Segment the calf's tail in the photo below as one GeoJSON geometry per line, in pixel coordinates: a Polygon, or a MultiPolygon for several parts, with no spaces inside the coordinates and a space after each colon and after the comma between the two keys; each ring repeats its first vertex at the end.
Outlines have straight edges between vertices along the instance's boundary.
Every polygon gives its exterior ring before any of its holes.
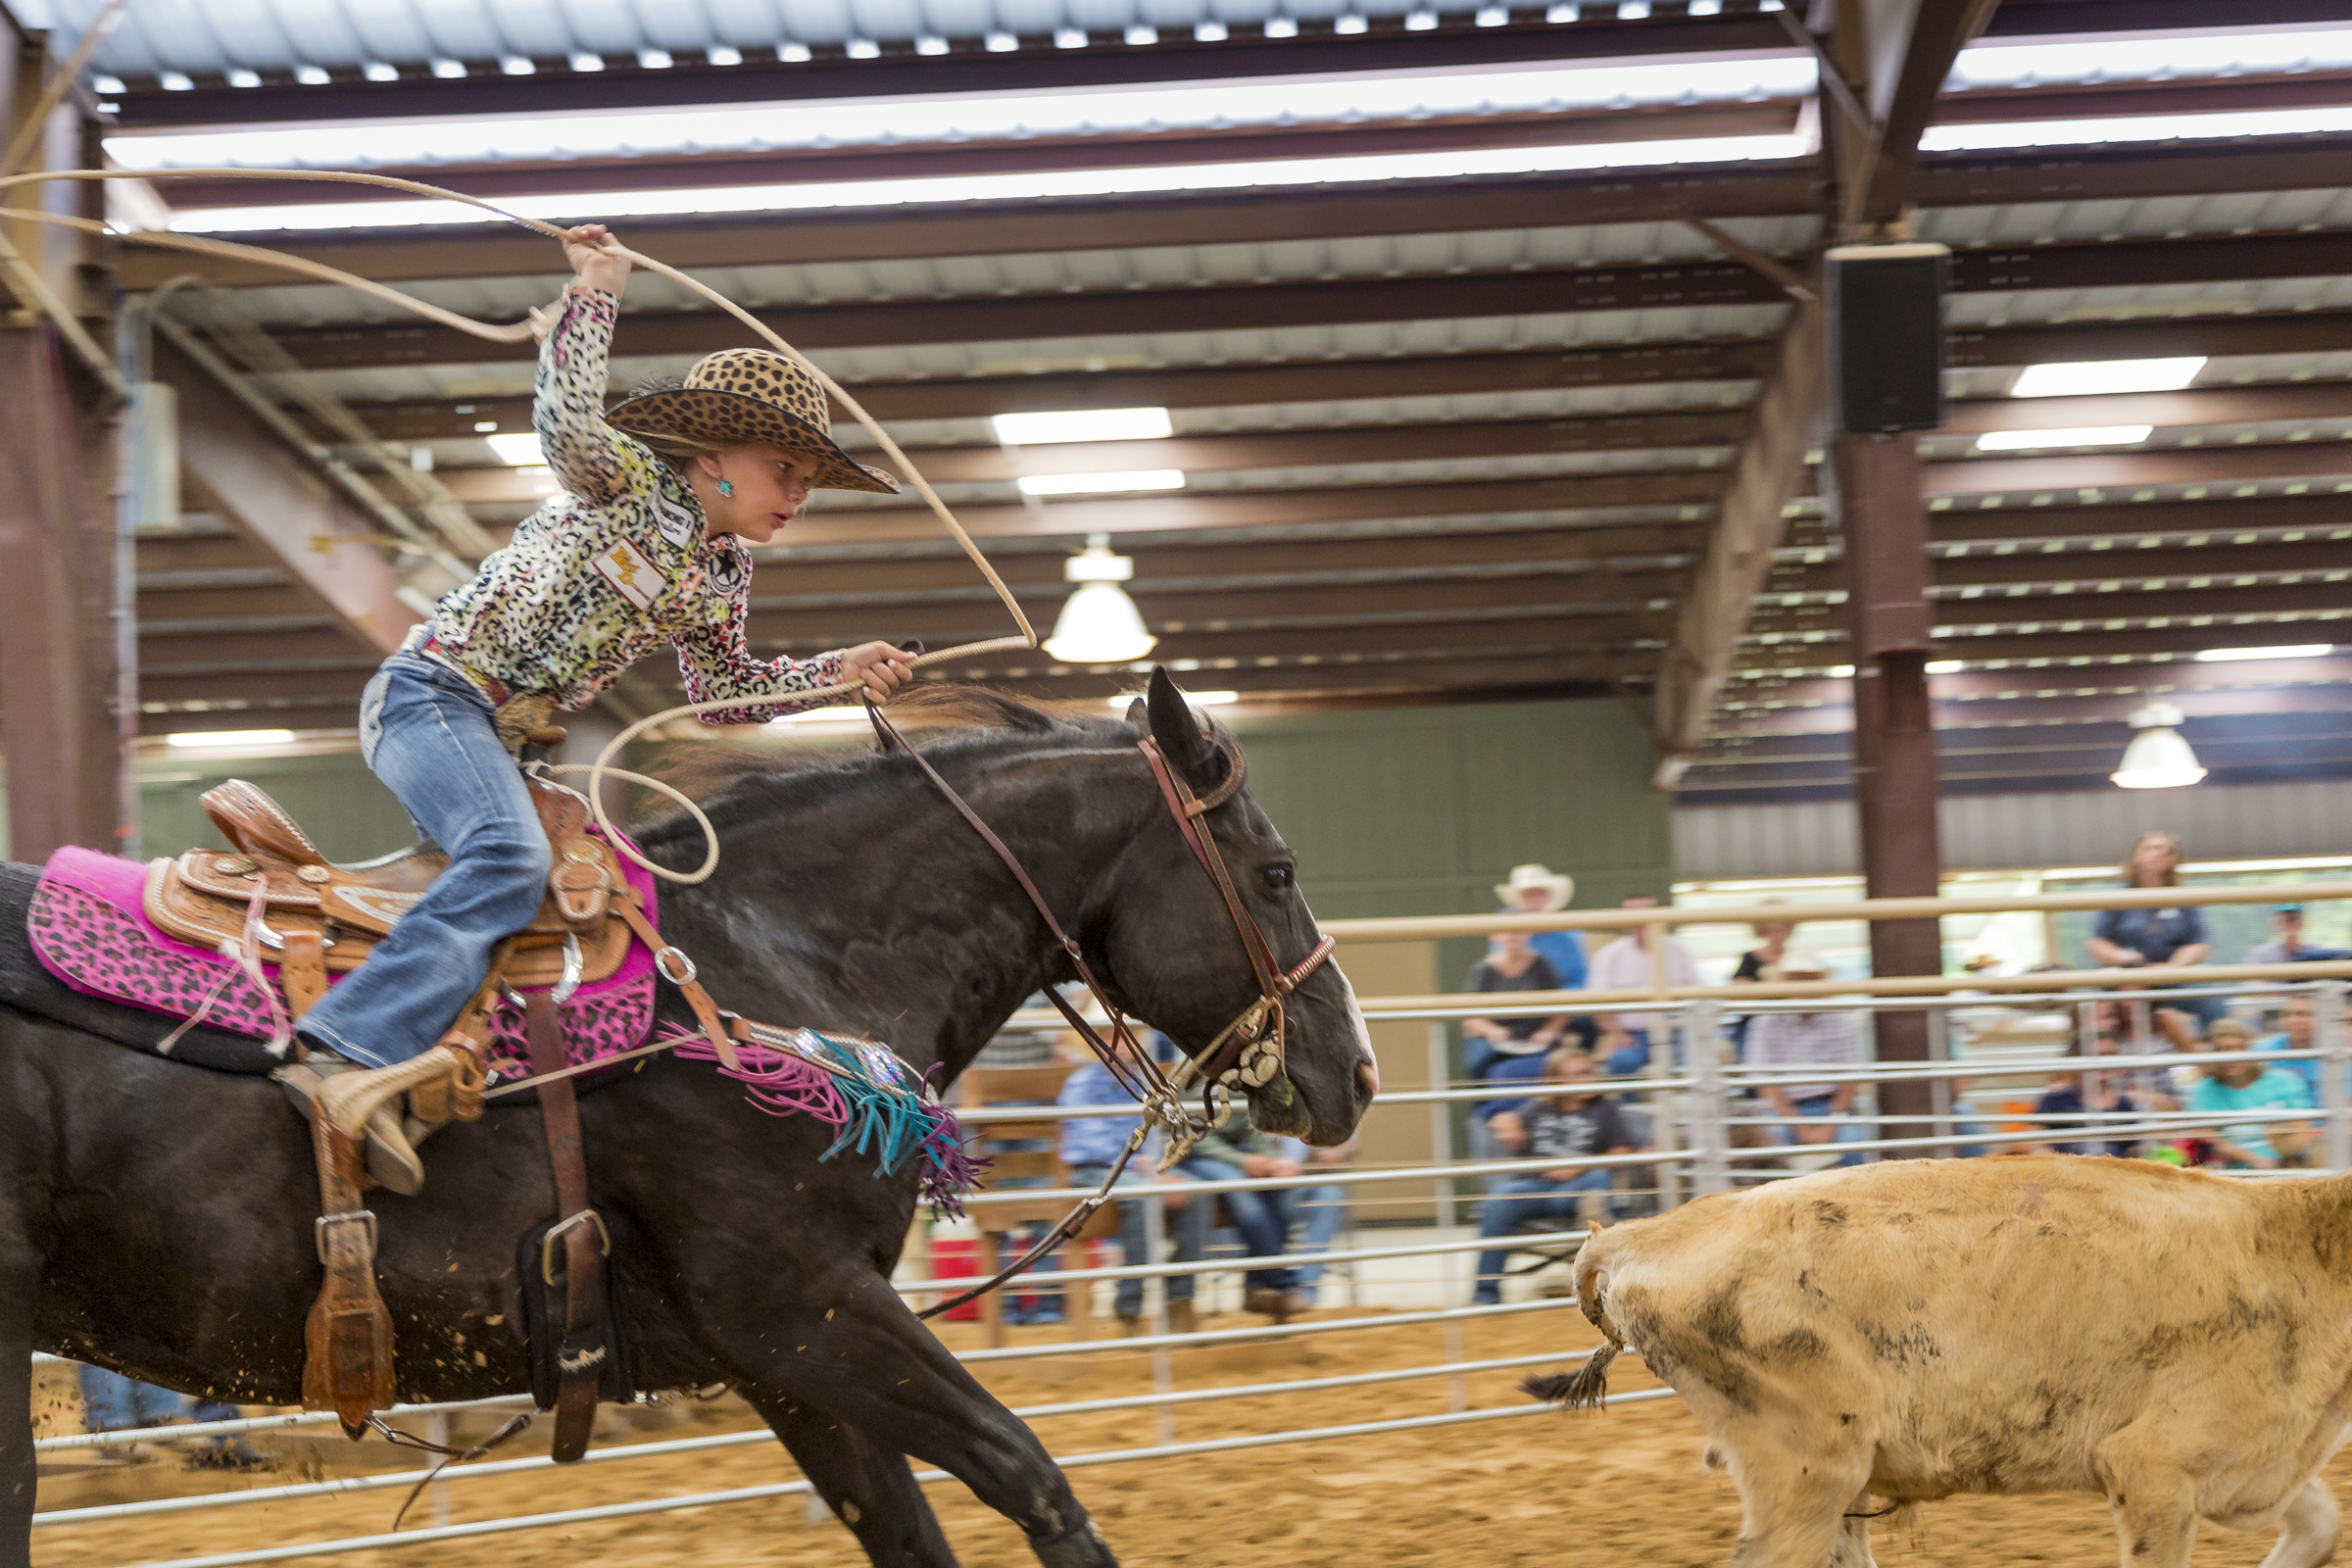
{"type": "Polygon", "coordinates": [[[1532,1376],[1523,1381],[1522,1388],[1532,1398],[1558,1403],[1566,1409],[1597,1407],[1605,1396],[1608,1370],[1625,1344],[1605,1310],[1606,1273],[1602,1246],[1608,1233],[1596,1231],[1579,1250],[1574,1275],[1578,1303],[1585,1315],[1601,1333],[1605,1340],[1575,1372],[1532,1376]]]}

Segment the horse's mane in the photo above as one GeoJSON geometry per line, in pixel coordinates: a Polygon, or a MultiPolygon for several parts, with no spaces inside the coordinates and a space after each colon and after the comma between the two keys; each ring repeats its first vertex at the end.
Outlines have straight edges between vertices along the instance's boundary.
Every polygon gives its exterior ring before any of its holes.
{"type": "MultiPolygon", "coordinates": [[[[981,687],[925,681],[894,699],[887,710],[893,724],[942,771],[1005,756],[1134,744],[1139,732],[1122,716],[1095,704],[1035,702],[981,687]]],[[[835,792],[853,779],[911,766],[906,759],[859,745],[855,751],[802,748],[780,754],[733,743],[699,740],[664,749],[649,769],[696,800],[719,831],[835,792]]],[[[656,817],[630,830],[648,854],[669,849],[699,857],[702,847],[700,829],[683,812],[656,817]]]]}

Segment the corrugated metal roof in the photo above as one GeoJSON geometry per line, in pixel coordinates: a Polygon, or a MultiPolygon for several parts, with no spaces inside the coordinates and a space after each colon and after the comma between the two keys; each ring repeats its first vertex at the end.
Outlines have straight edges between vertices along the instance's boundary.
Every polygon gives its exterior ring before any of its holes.
{"type": "MultiPolygon", "coordinates": [[[[1368,236],[1322,240],[699,269],[698,278],[745,307],[1048,294],[1067,291],[1378,277],[1563,267],[1640,264],[1703,258],[1717,254],[1711,242],[1681,223],[1637,223],[1368,236]]],[[[338,285],[303,284],[239,290],[239,306],[249,318],[270,326],[310,326],[409,318],[401,309],[338,285]]],[[[556,297],[568,275],[553,268],[544,275],[436,280],[404,285],[407,293],[483,320],[511,320],[556,297]]],[[[1794,251],[1808,243],[1818,224],[1810,218],[1738,220],[1725,225],[1750,243],[1772,251],[1794,251]]],[[[706,309],[704,300],[658,274],[640,272],[627,285],[629,310],[706,309]]],[[[561,264],[556,245],[549,241],[550,259],[561,264]]]]}

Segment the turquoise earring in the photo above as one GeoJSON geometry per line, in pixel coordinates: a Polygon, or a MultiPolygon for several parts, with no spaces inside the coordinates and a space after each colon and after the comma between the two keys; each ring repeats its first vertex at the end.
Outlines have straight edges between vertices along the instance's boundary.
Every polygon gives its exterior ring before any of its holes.
{"type": "Polygon", "coordinates": [[[729,481],[722,478],[716,481],[716,488],[722,497],[732,498],[735,492],[733,484],[729,481]]]}

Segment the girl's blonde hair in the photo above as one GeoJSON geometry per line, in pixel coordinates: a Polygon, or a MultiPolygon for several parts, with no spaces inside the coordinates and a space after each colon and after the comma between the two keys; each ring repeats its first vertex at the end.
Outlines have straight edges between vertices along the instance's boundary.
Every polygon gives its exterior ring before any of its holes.
{"type": "Polygon", "coordinates": [[[2138,880],[2137,860],[2140,848],[2153,839],[2162,839],[2172,847],[2175,864],[2163,874],[2163,880],[2153,886],[2180,886],[2179,866],[2186,858],[2184,846],[2179,835],[2163,830],[2153,830],[2137,836],[2121,866],[2123,879],[2128,887],[2143,886],[2138,880]]]}

